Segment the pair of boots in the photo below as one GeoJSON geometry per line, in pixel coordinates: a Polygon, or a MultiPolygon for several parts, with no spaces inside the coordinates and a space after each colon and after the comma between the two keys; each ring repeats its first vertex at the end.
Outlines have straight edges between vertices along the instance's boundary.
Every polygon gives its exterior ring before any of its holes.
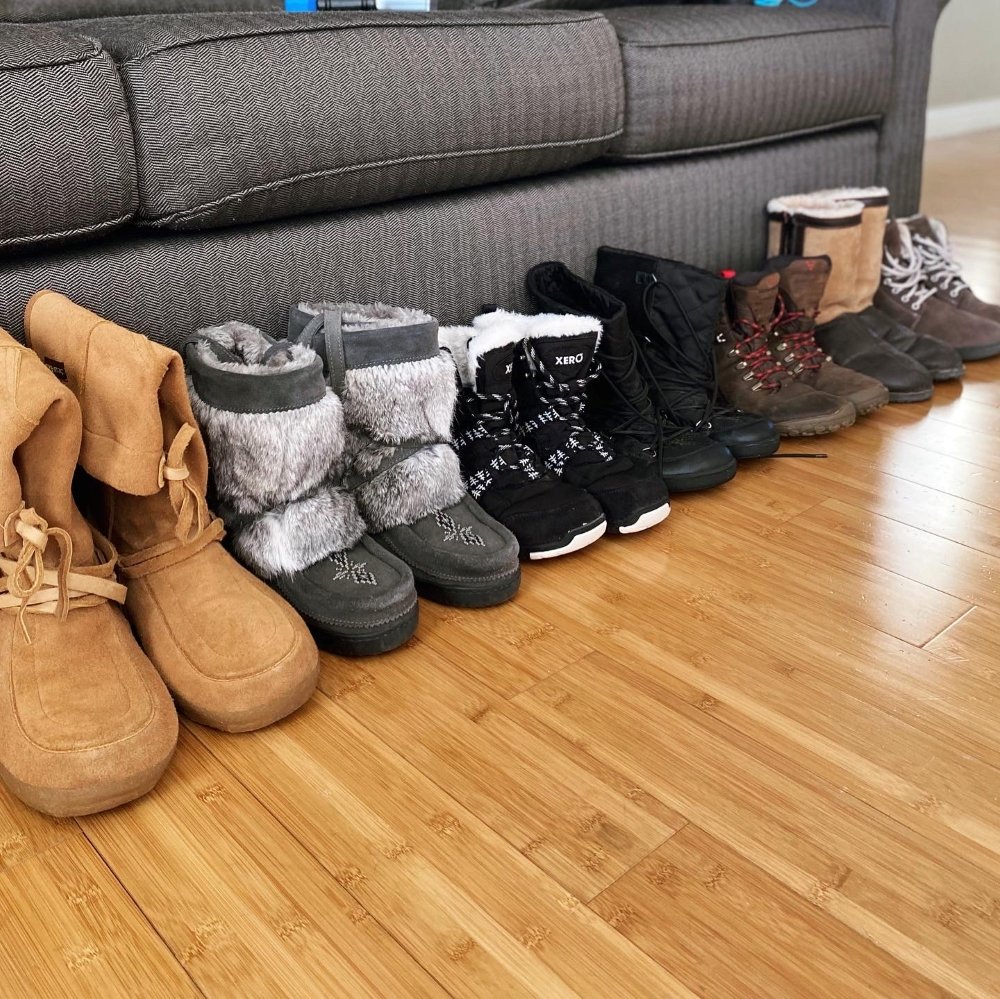
{"type": "Polygon", "coordinates": [[[0,778],[25,804],[55,816],[83,815],[114,807],[150,791],[169,763],[179,728],[173,700],[194,721],[227,731],[249,731],[273,723],[305,703],[317,686],[318,650],[301,620],[288,604],[244,570],[222,548],[223,527],[206,506],[207,457],[188,398],[180,356],[48,292],[40,292],[26,307],[25,328],[30,350],[0,330],[0,637],[4,652],[0,662],[4,694],[0,708],[0,778]],[[91,522],[78,507],[71,487],[80,464],[78,495],[91,522]]]}
{"type": "Polygon", "coordinates": [[[439,341],[453,359],[461,389],[456,425],[456,441],[470,490],[483,507],[516,534],[524,557],[543,560],[582,549],[608,532],[625,534],[640,532],[664,520],[669,513],[669,493],[662,479],[644,456],[616,450],[609,439],[586,423],[586,390],[595,375],[595,360],[602,337],[601,324],[595,317],[548,314],[525,316],[500,310],[477,317],[472,327],[442,328],[439,341]]]}
{"type": "Polygon", "coordinates": [[[828,256],[832,263],[831,274],[817,313],[816,342],[836,363],[875,378],[889,389],[891,402],[915,402],[929,399],[933,392],[933,382],[961,377],[964,371],[962,359],[943,329],[941,338],[916,334],[876,307],[874,299],[880,285],[889,198],[887,188],[846,188],[773,199],[768,205],[769,228],[768,245],[770,255],[828,256]]]}
{"type": "Polygon", "coordinates": [[[1000,306],[981,301],[961,276],[961,269],[952,252],[946,227],[938,220],[920,214],[909,218],[890,221],[886,229],[881,285],[875,296],[875,304],[882,312],[918,335],[926,334],[951,344],[964,362],[979,360],[1000,355],[1000,306]]]}
{"type": "Polygon", "coordinates": [[[805,258],[787,257],[773,258],[762,272],[731,275],[728,299],[728,320],[720,326],[718,352],[721,385],[726,394],[744,408],[768,416],[784,436],[811,436],[833,432],[851,426],[857,417],[867,415],[889,402],[889,392],[881,382],[835,363],[816,341],[816,317],[833,269],[827,256],[805,258]]]}
{"type": "Polygon", "coordinates": [[[594,284],[587,281],[558,262],[545,262],[530,269],[526,281],[528,293],[540,308],[599,319],[603,332],[597,354],[600,366],[587,390],[587,418],[592,428],[614,440],[617,450],[655,468],[672,493],[712,488],[730,480],[736,474],[737,460],[774,454],[781,441],[769,420],[734,408],[719,390],[714,348],[727,283],[712,273],[681,262],[608,247],[599,248],[594,284]]]}
{"type": "Polygon", "coordinates": [[[436,320],[420,311],[375,304],[302,303],[291,308],[288,340],[275,340],[250,325],[234,321],[200,331],[185,346],[193,404],[207,440],[218,507],[230,530],[233,550],[242,563],[280,592],[301,614],[325,649],[348,655],[378,654],[400,646],[416,631],[419,596],[466,608],[492,605],[512,598],[521,583],[517,541],[468,496],[449,437],[456,399],[453,368],[438,347],[436,320]]]}

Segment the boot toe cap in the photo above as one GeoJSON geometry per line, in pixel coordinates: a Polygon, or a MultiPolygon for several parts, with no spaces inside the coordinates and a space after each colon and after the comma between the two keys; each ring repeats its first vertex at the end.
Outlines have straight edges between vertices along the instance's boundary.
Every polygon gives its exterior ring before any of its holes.
{"type": "Polygon", "coordinates": [[[726,447],[735,458],[739,459],[768,456],[775,453],[780,445],[780,436],[772,422],[765,417],[747,413],[735,418],[727,419],[710,432],[712,439],[726,447]]]}

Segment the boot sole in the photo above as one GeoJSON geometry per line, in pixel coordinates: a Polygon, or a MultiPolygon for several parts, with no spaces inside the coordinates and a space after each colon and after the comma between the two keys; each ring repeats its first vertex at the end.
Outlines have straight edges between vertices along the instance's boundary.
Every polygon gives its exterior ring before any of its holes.
{"type": "Polygon", "coordinates": [[[740,460],[769,457],[777,452],[780,447],[780,436],[776,434],[773,440],[769,439],[759,444],[736,446],[726,445],[735,459],[740,460]]]}
{"type": "Polygon", "coordinates": [[[875,396],[869,396],[867,399],[857,400],[851,397],[850,400],[855,407],[858,417],[864,417],[869,415],[884,407],[890,402],[891,396],[887,388],[882,391],[882,392],[875,396]]]}
{"type": "Polygon", "coordinates": [[[664,475],[663,479],[670,493],[696,492],[710,489],[726,483],[734,478],[738,469],[738,464],[734,456],[731,464],[716,470],[698,475],[676,476],[664,475]]]}
{"type": "Polygon", "coordinates": [[[594,526],[588,526],[567,540],[563,540],[553,547],[542,549],[536,549],[526,553],[528,560],[541,560],[565,555],[582,549],[597,541],[606,533],[608,525],[603,519],[594,526]]]}
{"type": "Polygon", "coordinates": [[[983,346],[973,347],[954,347],[963,361],[972,361],[988,359],[995,356],[1000,355],[1000,343],[996,343],[983,346]]]}
{"type": "Polygon", "coordinates": [[[961,367],[947,369],[933,370],[928,369],[934,382],[943,382],[962,378],[965,373],[965,368],[963,364],[961,367]]]}
{"type": "Polygon", "coordinates": [[[934,391],[932,386],[931,388],[918,390],[910,392],[898,392],[890,391],[889,400],[892,403],[913,403],[926,401],[932,397],[934,391]]]}
{"type": "Polygon", "coordinates": [[[80,817],[107,811],[129,803],[147,794],[156,786],[174,756],[172,751],[167,758],[150,769],[126,779],[103,785],[99,788],[67,789],[38,788],[20,781],[4,767],[0,765],[0,778],[15,796],[34,810],[58,818],[80,817]]]}
{"type": "Polygon", "coordinates": [[[849,419],[843,418],[823,423],[812,421],[806,425],[790,423],[778,425],[779,431],[784,437],[804,437],[821,436],[833,433],[848,428],[854,424],[856,415],[853,411],[849,419]]]}
{"type": "Polygon", "coordinates": [[[607,533],[612,534],[633,534],[646,530],[664,521],[669,516],[671,509],[669,501],[655,508],[639,514],[633,522],[627,525],[609,525],[607,533]]]}
{"type": "Polygon", "coordinates": [[[413,606],[382,630],[374,631],[358,635],[346,635],[331,631],[330,626],[304,617],[320,648],[327,652],[344,656],[358,657],[382,654],[393,650],[404,644],[415,633],[419,615],[418,605],[415,600],[413,606]]]}
{"type": "Polygon", "coordinates": [[[416,579],[416,588],[420,597],[445,605],[467,608],[479,608],[493,606],[506,602],[515,596],[519,588],[521,580],[521,571],[519,565],[515,572],[499,580],[490,581],[488,585],[478,584],[461,585],[437,583],[427,580],[416,579]]]}

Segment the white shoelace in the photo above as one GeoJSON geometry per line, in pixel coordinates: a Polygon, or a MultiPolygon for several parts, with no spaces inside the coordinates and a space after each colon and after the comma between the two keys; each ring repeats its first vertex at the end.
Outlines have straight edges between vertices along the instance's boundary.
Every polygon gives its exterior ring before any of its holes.
{"type": "Polygon", "coordinates": [[[915,312],[919,311],[925,302],[936,293],[937,289],[924,283],[922,266],[920,258],[915,252],[909,259],[895,257],[886,250],[882,269],[882,276],[889,289],[915,312]]]}
{"type": "Polygon", "coordinates": [[[913,235],[913,242],[917,250],[926,278],[940,289],[948,291],[952,298],[956,298],[969,287],[961,276],[961,269],[954,257],[949,246],[927,236],[913,235]]]}

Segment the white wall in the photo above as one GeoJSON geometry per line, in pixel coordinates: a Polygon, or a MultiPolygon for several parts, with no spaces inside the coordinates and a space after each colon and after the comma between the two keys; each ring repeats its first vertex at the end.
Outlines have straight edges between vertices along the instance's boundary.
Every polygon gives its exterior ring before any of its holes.
{"type": "Polygon", "coordinates": [[[951,0],[941,16],[934,47],[929,99],[928,137],[938,137],[1000,126],[1000,54],[996,51],[1000,45],[1000,0],[951,0]]]}

